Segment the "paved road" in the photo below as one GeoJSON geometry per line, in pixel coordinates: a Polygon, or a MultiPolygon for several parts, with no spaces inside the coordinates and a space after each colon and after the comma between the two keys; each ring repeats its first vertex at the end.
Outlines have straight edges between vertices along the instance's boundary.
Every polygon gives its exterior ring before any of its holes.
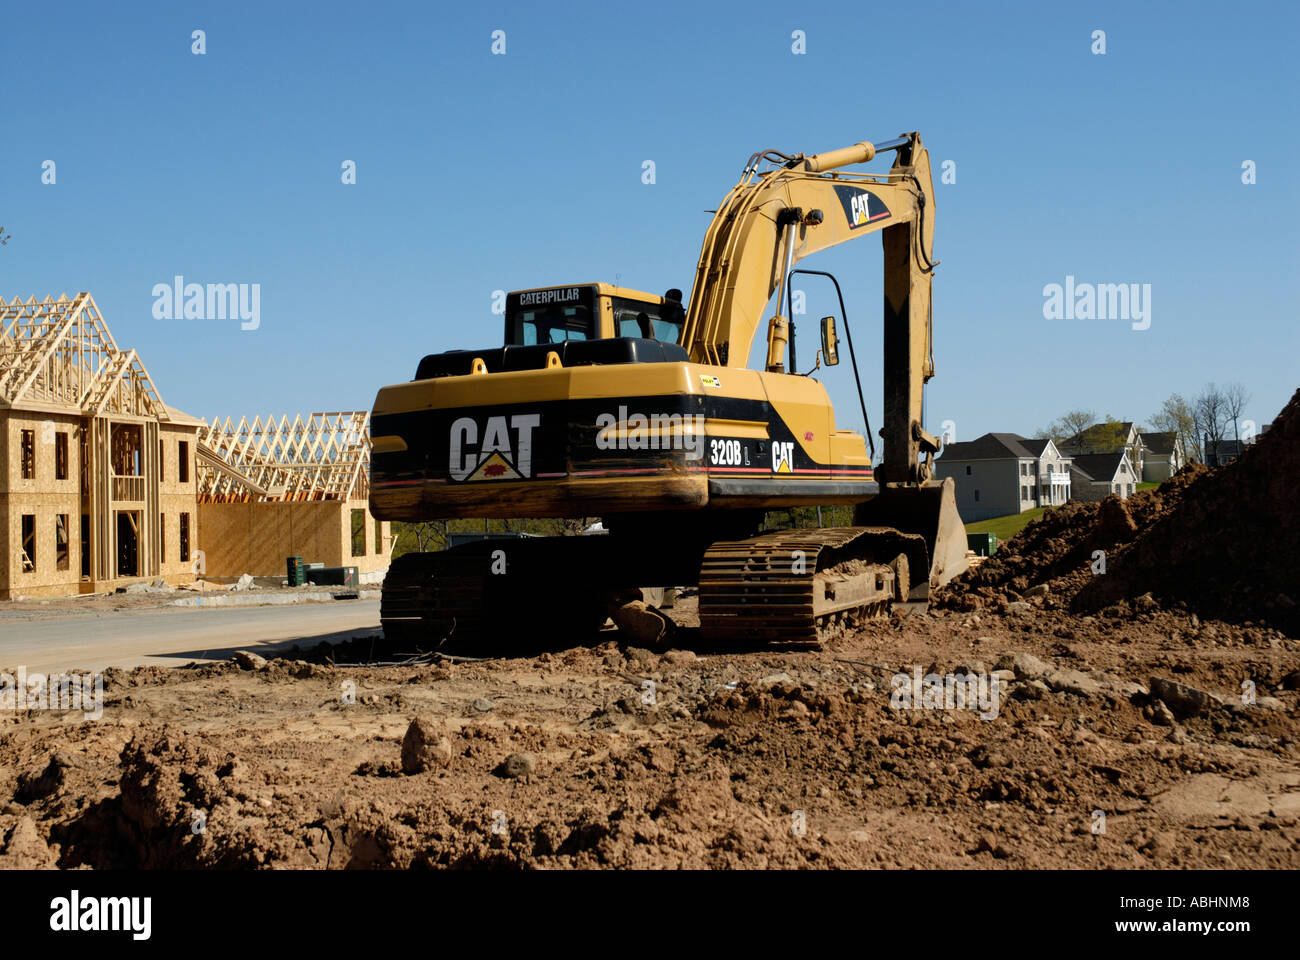
{"type": "Polygon", "coordinates": [[[199,609],[159,609],[0,622],[0,669],[25,665],[29,672],[52,672],[76,668],[98,670],[108,666],[133,667],[139,665],[179,666],[191,661],[225,660],[237,649],[251,649],[269,657],[276,648],[352,638],[379,628],[379,603],[376,599],[276,606],[199,609]]]}

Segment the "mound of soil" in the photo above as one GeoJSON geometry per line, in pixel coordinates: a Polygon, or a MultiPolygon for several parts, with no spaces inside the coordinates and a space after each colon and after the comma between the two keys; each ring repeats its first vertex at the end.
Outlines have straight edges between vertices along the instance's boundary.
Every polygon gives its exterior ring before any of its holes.
{"type": "Polygon", "coordinates": [[[1295,492],[1300,479],[1300,394],[1298,390],[1270,428],[1234,462],[1213,470],[1192,464],[1159,487],[1123,500],[1112,496],[1098,503],[1070,503],[1029,524],[991,559],[949,586],[939,598],[939,605],[962,610],[1003,607],[1034,587],[1045,584],[1075,612],[1092,612],[1119,604],[1183,606],[1204,616],[1268,622],[1294,635],[1300,631],[1300,509],[1295,492]]]}

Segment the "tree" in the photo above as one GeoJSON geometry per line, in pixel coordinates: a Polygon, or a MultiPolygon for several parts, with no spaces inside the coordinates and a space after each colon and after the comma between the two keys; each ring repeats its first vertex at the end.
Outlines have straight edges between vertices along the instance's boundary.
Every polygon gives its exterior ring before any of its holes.
{"type": "Polygon", "coordinates": [[[1246,405],[1251,400],[1251,395],[1240,382],[1235,382],[1225,386],[1222,391],[1226,418],[1232,422],[1235,440],[1240,440],[1239,427],[1239,422],[1246,405]]]}
{"type": "Polygon", "coordinates": [[[1112,453],[1130,449],[1127,443],[1128,433],[1123,423],[1108,413],[1100,423],[1093,429],[1086,431],[1086,435],[1083,439],[1088,448],[1086,452],[1103,453],[1112,453]]]}
{"type": "Polygon", "coordinates": [[[393,553],[394,558],[409,552],[423,552],[440,549],[445,545],[448,525],[446,520],[427,522],[406,522],[396,521],[392,524],[395,542],[393,553]]]}
{"type": "Polygon", "coordinates": [[[1195,425],[1199,441],[1205,445],[1204,454],[1208,463],[1210,451],[1218,451],[1218,446],[1224,438],[1227,424],[1227,401],[1223,392],[1211,381],[1192,402],[1195,425]]]}
{"type": "Polygon", "coordinates": [[[1077,409],[1066,413],[1058,421],[1065,432],[1063,439],[1068,439],[1084,432],[1098,419],[1094,411],[1077,409]]]}
{"type": "Polygon", "coordinates": [[[1067,412],[1044,428],[1040,429],[1039,436],[1051,439],[1057,445],[1082,433],[1098,419],[1094,411],[1076,409],[1067,412]]]}
{"type": "Polygon", "coordinates": [[[1161,408],[1150,418],[1155,431],[1174,434],[1176,444],[1186,461],[1198,459],[1199,442],[1197,436],[1197,425],[1193,408],[1180,394],[1174,393],[1162,403],[1161,408]]]}

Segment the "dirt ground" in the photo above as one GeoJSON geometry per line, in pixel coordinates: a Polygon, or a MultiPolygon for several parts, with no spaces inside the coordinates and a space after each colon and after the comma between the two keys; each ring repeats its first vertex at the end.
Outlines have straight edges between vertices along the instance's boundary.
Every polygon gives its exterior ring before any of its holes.
{"type": "Polygon", "coordinates": [[[1300,644],[1272,629],[1192,620],[1159,610],[1118,619],[1078,617],[1035,601],[1029,613],[920,615],[869,625],[819,651],[654,654],[612,641],[524,658],[415,667],[346,667],[292,660],[109,672],[102,720],[45,712],[0,716],[0,867],[269,866],[312,868],[440,866],[567,867],[1300,867],[1300,750],[1297,746],[1300,644]],[[890,679],[895,672],[996,669],[1000,662],[1017,672],[989,721],[973,710],[893,709],[890,679]],[[1146,701],[1153,676],[1224,698],[1176,697],[1159,713],[1146,701]],[[414,717],[425,717],[423,750],[406,750],[414,772],[403,771],[403,740],[414,717]],[[1240,705],[1243,678],[1257,684],[1255,704],[1240,705]]]}

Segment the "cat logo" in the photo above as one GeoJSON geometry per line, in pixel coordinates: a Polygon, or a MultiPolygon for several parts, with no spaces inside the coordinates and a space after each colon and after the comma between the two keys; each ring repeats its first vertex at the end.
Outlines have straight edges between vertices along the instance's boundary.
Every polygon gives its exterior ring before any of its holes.
{"type": "Polygon", "coordinates": [[[774,473],[792,473],[793,450],[794,446],[793,441],[777,442],[772,443],[772,469],[774,473]]]}
{"type": "Polygon", "coordinates": [[[466,482],[527,479],[532,473],[532,433],[540,425],[540,414],[519,415],[489,417],[482,431],[483,442],[479,450],[468,449],[478,444],[480,433],[478,421],[469,417],[462,417],[451,423],[448,470],[451,480],[466,482]]]}
{"type": "Polygon", "coordinates": [[[878,197],[865,189],[846,185],[835,185],[835,190],[839,198],[851,230],[891,216],[890,211],[878,197]]]}
{"type": "Polygon", "coordinates": [[[483,480],[515,480],[522,479],[521,475],[517,472],[501,454],[494,452],[467,478],[467,482],[483,480]]]}

